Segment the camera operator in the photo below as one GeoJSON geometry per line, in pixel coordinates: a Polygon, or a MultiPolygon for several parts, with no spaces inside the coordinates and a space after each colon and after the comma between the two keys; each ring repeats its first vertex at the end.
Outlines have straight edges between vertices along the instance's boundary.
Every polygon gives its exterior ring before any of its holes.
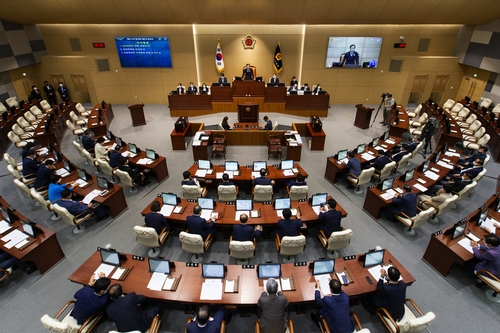
{"type": "MultiPolygon", "coordinates": [[[[431,142],[432,137],[435,133],[435,127],[433,122],[430,118],[424,126],[419,140],[424,142],[423,151],[425,155],[427,152],[427,148],[431,142]]],[[[432,149],[432,144],[431,146],[431,151],[432,149]]]]}
{"type": "Polygon", "coordinates": [[[385,94],[381,94],[384,99],[384,105],[383,122],[380,123],[382,124],[386,124],[384,125],[389,126],[391,125],[392,115],[392,110],[394,106],[395,102],[393,98],[392,99],[392,94],[389,93],[385,94]]]}

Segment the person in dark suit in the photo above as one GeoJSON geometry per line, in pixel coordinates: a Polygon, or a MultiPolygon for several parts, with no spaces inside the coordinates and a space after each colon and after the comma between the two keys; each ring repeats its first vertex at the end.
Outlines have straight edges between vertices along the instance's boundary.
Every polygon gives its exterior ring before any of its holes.
{"type": "Polygon", "coordinates": [[[355,51],[356,47],[353,43],[351,46],[350,44],[350,50],[344,54],[344,58],[343,65],[344,66],[347,64],[355,64],[359,65],[359,53],[355,51]]]}
{"type": "Polygon", "coordinates": [[[208,221],[204,219],[200,216],[203,209],[197,204],[193,209],[193,215],[186,217],[187,226],[190,234],[197,234],[202,236],[204,241],[210,233],[214,238],[216,234],[215,220],[208,221]]]}
{"type": "Polygon", "coordinates": [[[147,173],[138,168],[133,168],[129,166],[129,160],[126,158],[122,156],[121,155],[118,161],[119,164],[118,169],[122,171],[127,172],[129,175],[133,180],[134,184],[138,184],[141,186],[145,186],[149,184],[150,184],[149,178],[147,173]]]}
{"type": "Polygon", "coordinates": [[[233,240],[238,241],[252,241],[256,238],[260,236],[260,231],[262,231],[262,227],[259,225],[255,227],[255,228],[246,224],[248,217],[246,214],[240,214],[240,225],[234,225],[232,234],[233,240]]]}
{"type": "Polygon", "coordinates": [[[181,182],[181,186],[184,185],[196,185],[200,186],[198,181],[193,179],[191,176],[191,173],[188,171],[184,171],[183,174],[183,179],[181,182]]]}
{"type": "Polygon", "coordinates": [[[403,187],[404,194],[395,193],[397,194],[392,200],[392,204],[389,208],[390,215],[394,223],[398,221],[395,215],[400,212],[404,213],[410,217],[414,217],[416,214],[417,198],[416,194],[411,192],[411,186],[405,184],[403,187]]]}
{"type": "Polygon", "coordinates": [[[452,193],[457,193],[464,189],[466,186],[472,184],[471,176],[472,175],[468,173],[464,173],[463,175],[455,177],[455,179],[451,182],[450,183],[452,193]]]}
{"type": "Polygon", "coordinates": [[[23,161],[28,155],[29,151],[33,149],[34,151],[35,143],[33,142],[27,142],[26,146],[22,148],[21,160],[23,161]]]}
{"type": "Polygon", "coordinates": [[[320,91],[322,91],[321,85],[318,83],[315,88],[314,87],[313,94],[314,94],[318,95],[320,91]]]}
{"type": "Polygon", "coordinates": [[[295,85],[289,87],[288,90],[288,92],[294,91],[298,91],[299,89],[297,84],[293,84],[295,85]]]}
{"type": "Polygon", "coordinates": [[[478,158],[478,159],[475,160],[473,165],[469,167],[460,169],[459,173],[458,174],[458,170],[452,170],[448,175],[448,177],[457,176],[461,176],[466,173],[468,173],[472,179],[476,178],[483,170],[483,161],[478,158]]]}
{"type": "Polygon", "coordinates": [[[262,332],[269,333],[284,333],[287,328],[286,310],[289,303],[283,292],[278,292],[278,284],[275,279],[271,278],[266,281],[266,291],[262,293],[258,301],[258,305],[262,312],[259,319],[262,332]]]}
{"type": "Polygon", "coordinates": [[[146,310],[143,304],[146,300],[145,296],[136,294],[135,292],[131,292],[124,296],[121,284],[113,284],[109,290],[109,295],[113,302],[108,306],[106,310],[109,319],[115,323],[119,331],[126,332],[137,330],[144,333],[150,326],[155,316],[161,312],[163,308],[163,304],[159,302],[155,303],[152,307],[146,310]]]}
{"type": "Polygon", "coordinates": [[[278,79],[275,73],[273,73],[272,77],[270,79],[270,84],[268,85],[273,86],[277,86],[279,83],[279,77],[278,79]]]}
{"type": "Polygon", "coordinates": [[[290,188],[293,186],[306,186],[307,184],[305,180],[305,177],[300,173],[298,173],[296,179],[297,180],[293,180],[287,183],[287,187],[290,188]]]}
{"type": "Polygon", "coordinates": [[[146,214],[145,217],[145,221],[146,227],[154,228],[158,235],[159,235],[166,226],[167,230],[171,230],[171,228],[167,220],[163,215],[159,213],[161,209],[161,207],[160,202],[156,201],[154,201],[151,206],[151,212],[146,214]]]}
{"type": "Polygon", "coordinates": [[[111,301],[106,292],[110,284],[111,280],[106,277],[105,273],[101,272],[100,271],[98,280],[93,273],[89,282],[89,283],[81,289],[77,291],[74,295],[76,302],[70,315],[77,321],[78,325],[82,325],[88,318],[97,312],[104,311],[111,301]]]}
{"type": "MultiPolygon", "coordinates": [[[[348,173],[347,173],[343,176],[347,179],[348,175],[351,174],[357,177],[361,174],[362,170],[361,169],[361,164],[359,159],[355,157],[355,155],[354,151],[349,151],[347,155],[348,162],[343,164],[347,169],[348,167],[348,173]]],[[[353,189],[355,187],[354,186],[349,180],[347,188],[349,189],[353,189]]]]}
{"type": "Polygon", "coordinates": [[[413,139],[413,141],[407,145],[407,150],[409,153],[413,153],[420,142],[420,140],[418,136],[414,136],[413,139]]]}
{"type": "Polygon", "coordinates": [[[381,271],[381,276],[377,284],[377,293],[371,294],[367,301],[362,303],[363,307],[369,311],[373,315],[375,315],[375,309],[382,307],[386,308],[389,313],[395,321],[399,321],[404,316],[405,310],[404,306],[406,298],[406,285],[404,281],[399,281],[400,273],[396,267],[392,266],[387,271],[382,268],[381,271]],[[388,283],[384,282],[388,276],[388,283]]]}
{"type": "Polygon", "coordinates": [[[196,94],[198,91],[197,87],[195,86],[193,82],[190,82],[190,84],[187,89],[188,94],[189,93],[196,94]]]}
{"type": "Polygon", "coordinates": [[[199,92],[202,94],[208,94],[209,92],[210,91],[208,86],[204,83],[203,82],[202,86],[199,87],[199,92]]]}
{"type": "Polygon", "coordinates": [[[80,217],[83,217],[93,212],[97,215],[97,221],[100,222],[110,216],[101,205],[97,206],[96,209],[92,208],[92,202],[87,205],[81,202],[72,200],[72,191],[66,189],[61,192],[62,199],[57,201],[56,204],[62,207],[67,209],[69,213],[76,216],[83,213],[87,211],[89,213],[80,217]]]}
{"type": "Polygon", "coordinates": [[[224,73],[221,73],[219,78],[218,81],[219,84],[222,85],[225,83],[227,83],[227,79],[224,75],[224,73]]]}
{"type": "Polygon", "coordinates": [[[500,241],[498,237],[494,234],[489,234],[484,237],[484,244],[480,244],[474,241],[471,241],[470,244],[472,247],[474,258],[464,263],[464,265],[471,276],[475,277],[475,272],[479,272],[483,270],[487,270],[496,277],[500,277],[500,241]]]}
{"type": "Polygon", "coordinates": [[[311,313],[311,317],[318,327],[319,325],[320,316],[325,318],[332,333],[354,332],[354,324],[353,320],[350,316],[349,296],[341,289],[341,284],[336,278],[329,281],[330,290],[332,295],[323,297],[319,285],[319,281],[316,281],[315,300],[319,308],[316,313],[311,313]]]}
{"type": "Polygon", "coordinates": [[[48,81],[44,81],[44,85],[43,89],[47,97],[47,99],[50,105],[57,105],[57,101],[54,87],[51,85],[50,85],[48,81]]]}
{"type": "Polygon", "coordinates": [[[285,236],[299,236],[299,230],[303,224],[300,218],[300,214],[297,210],[296,219],[291,219],[292,214],[290,209],[287,208],[282,211],[283,218],[278,221],[277,226],[277,231],[281,239],[285,236]]]}
{"type": "Polygon", "coordinates": [[[298,82],[295,76],[293,76],[291,82],[290,81],[290,86],[294,86],[292,85],[296,84],[298,85],[298,82]]]}
{"type": "Polygon", "coordinates": [[[271,130],[273,129],[273,125],[271,120],[266,116],[265,115],[263,119],[266,123],[265,125],[260,128],[266,130],[271,130]]]}
{"type": "Polygon", "coordinates": [[[66,102],[70,100],[69,93],[69,91],[67,87],[61,82],[59,82],[58,92],[60,96],[62,101],[66,102]]]}
{"type": "Polygon", "coordinates": [[[92,138],[92,131],[88,130],[85,130],[83,137],[82,135],[82,140],[81,140],[83,148],[89,152],[90,154],[94,153],[95,142],[92,138]]]}
{"type": "Polygon", "coordinates": [[[44,163],[40,164],[40,166],[37,173],[36,174],[35,181],[32,186],[36,189],[38,189],[42,187],[48,188],[48,187],[50,183],[50,178],[54,173],[55,165],[53,160],[51,159],[47,159],[44,163]]]}
{"type": "Polygon", "coordinates": [[[224,186],[228,186],[235,185],[234,182],[229,181],[229,175],[227,173],[223,173],[222,178],[222,182],[221,182],[217,185],[219,186],[223,185],[224,186]]]}
{"type": "Polygon", "coordinates": [[[318,229],[323,231],[325,233],[326,237],[330,236],[332,232],[342,231],[341,223],[342,215],[341,211],[336,210],[337,202],[332,197],[328,201],[328,208],[324,206],[320,208],[320,212],[318,215],[318,229]]]}
{"type": "Polygon", "coordinates": [[[185,90],[181,83],[178,83],[178,85],[176,89],[179,95],[180,94],[184,94],[185,92],[185,90]]]}
{"type": "Polygon", "coordinates": [[[409,154],[408,150],[408,146],[407,144],[403,144],[400,151],[392,156],[392,161],[398,162],[405,156],[409,154]]]}
{"type": "Polygon", "coordinates": [[[120,145],[116,145],[113,151],[110,152],[109,157],[109,163],[112,168],[117,168],[119,165],[119,158],[122,156],[120,152],[121,148],[121,146],[120,145]]]}
{"type": "Polygon", "coordinates": [[[247,63],[245,68],[243,70],[242,76],[244,80],[253,80],[254,78],[254,73],[252,68],[251,68],[249,63],[247,63]]]}
{"type": "Polygon", "coordinates": [[[28,151],[27,156],[23,159],[22,164],[22,172],[23,176],[27,179],[35,178],[38,171],[42,162],[36,160],[36,153],[34,149],[32,149],[28,151]]]}
{"type": "Polygon", "coordinates": [[[376,171],[381,171],[385,166],[387,164],[391,162],[390,157],[391,155],[389,151],[385,152],[381,149],[377,151],[378,156],[377,157],[374,161],[370,163],[370,167],[374,167],[376,171]]]}
{"type": "Polygon", "coordinates": [[[231,127],[228,122],[228,118],[229,119],[226,115],[222,120],[221,125],[224,130],[230,130],[231,128],[231,127]]]}
{"type": "Polygon", "coordinates": [[[303,87],[302,86],[301,90],[306,91],[311,91],[310,87],[309,87],[308,83],[305,83],[303,87]]]}
{"type": "Polygon", "coordinates": [[[464,156],[464,158],[459,159],[456,165],[457,166],[468,167],[473,165],[475,160],[480,158],[483,162],[483,164],[486,158],[488,150],[488,148],[484,146],[481,146],[476,153],[469,156],[464,156]]]}
{"type": "Polygon", "coordinates": [[[36,98],[39,101],[43,100],[42,99],[41,93],[37,86],[33,85],[32,88],[32,90],[30,94],[31,98],[32,99],[36,98]]]}
{"type": "Polygon", "coordinates": [[[266,169],[262,168],[260,171],[260,177],[256,177],[252,176],[252,184],[253,186],[258,185],[274,185],[275,183],[275,181],[265,177],[267,172],[266,169]]]}
{"type": "Polygon", "coordinates": [[[224,307],[220,307],[216,313],[211,318],[209,315],[209,308],[207,305],[203,305],[196,310],[196,318],[192,322],[188,324],[186,332],[189,333],[219,333],[221,324],[223,320],[226,320],[226,326],[228,322],[226,314],[224,307]]]}

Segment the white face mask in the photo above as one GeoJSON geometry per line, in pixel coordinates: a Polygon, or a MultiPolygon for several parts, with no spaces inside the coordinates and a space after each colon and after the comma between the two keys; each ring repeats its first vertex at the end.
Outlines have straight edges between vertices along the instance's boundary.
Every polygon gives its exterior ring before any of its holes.
{"type": "Polygon", "coordinates": [[[59,84],[60,87],[63,87],[63,84],[59,84]]]}

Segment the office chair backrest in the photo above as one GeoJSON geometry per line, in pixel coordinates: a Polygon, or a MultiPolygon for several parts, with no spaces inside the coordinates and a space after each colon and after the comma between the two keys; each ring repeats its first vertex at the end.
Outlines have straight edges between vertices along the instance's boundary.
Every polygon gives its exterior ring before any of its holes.
{"type": "Polygon", "coordinates": [[[483,178],[487,171],[487,169],[483,168],[483,170],[472,180],[476,182],[477,182],[483,178]]]}
{"type": "Polygon", "coordinates": [[[306,239],[304,235],[301,235],[297,236],[284,236],[281,240],[280,254],[285,255],[296,255],[301,253],[305,250],[306,239]]]}
{"type": "Polygon", "coordinates": [[[458,197],[458,201],[462,200],[468,197],[468,196],[472,190],[476,187],[477,183],[478,182],[472,181],[472,183],[464,187],[461,191],[457,193],[458,197]]]}
{"type": "Polygon", "coordinates": [[[17,120],[17,122],[20,126],[24,128],[32,126],[30,124],[24,117],[20,116],[17,120]]]}
{"type": "Polygon", "coordinates": [[[196,185],[183,185],[181,186],[183,193],[183,195],[185,199],[196,199],[201,196],[200,195],[203,189],[196,185]]]}
{"type": "Polygon", "coordinates": [[[11,142],[15,144],[20,142],[21,141],[19,137],[12,131],[9,131],[8,133],[8,137],[11,142]]]}
{"type": "MultiPolygon", "coordinates": [[[[420,317],[412,316],[413,318],[403,322],[398,322],[399,330],[400,333],[412,333],[421,332],[427,328],[436,318],[435,314],[433,312],[429,312],[424,315],[420,317]]],[[[410,315],[413,313],[410,308],[405,305],[405,315],[408,310],[410,315]]]]}
{"type": "Polygon", "coordinates": [[[307,185],[303,186],[299,186],[293,185],[295,186],[291,186],[290,189],[289,196],[291,200],[307,199],[308,197],[308,187],[307,185]]]}
{"type": "Polygon", "coordinates": [[[25,184],[21,181],[17,179],[13,179],[14,183],[19,190],[20,190],[22,195],[26,198],[28,199],[32,199],[31,195],[30,190],[26,184],[25,184]]]}
{"type": "Polygon", "coordinates": [[[36,122],[37,120],[35,116],[29,111],[26,111],[24,114],[24,118],[25,118],[30,122],[36,122]]]}
{"type": "Polygon", "coordinates": [[[58,216],[61,216],[62,220],[66,223],[70,225],[75,226],[76,224],[74,223],[75,219],[74,215],[71,214],[67,209],[63,207],[58,205],[56,201],[55,204],[53,206],[54,211],[56,212],[58,216]]]}
{"type": "Polygon", "coordinates": [[[271,201],[273,196],[273,189],[272,185],[255,185],[253,193],[253,200],[256,201],[262,202],[263,201],[271,201]]]}
{"type": "Polygon", "coordinates": [[[452,108],[455,103],[455,101],[451,99],[448,99],[443,105],[443,109],[444,109],[448,110],[452,108]]]}
{"type": "Polygon", "coordinates": [[[448,212],[452,207],[454,202],[458,200],[458,195],[453,195],[452,197],[447,199],[442,203],[438,206],[439,210],[437,214],[436,214],[437,216],[442,215],[448,212]]]}
{"type": "Polygon", "coordinates": [[[117,169],[115,170],[115,174],[119,177],[121,182],[129,186],[134,187],[135,187],[135,184],[133,180],[127,172],[117,169]]]}
{"type": "Polygon", "coordinates": [[[483,100],[480,104],[479,107],[484,107],[489,108],[492,103],[492,100],[488,98],[483,98],[483,100]]]}
{"type": "Polygon", "coordinates": [[[469,109],[464,107],[465,108],[462,108],[456,117],[463,118],[465,118],[470,112],[470,110],[469,109]]]}
{"type": "Polygon", "coordinates": [[[370,167],[372,168],[364,169],[358,177],[357,184],[358,185],[362,185],[366,183],[370,182],[371,178],[375,171],[375,169],[374,167],[370,167]]]}
{"type": "Polygon", "coordinates": [[[186,251],[190,253],[199,254],[203,254],[204,252],[204,244],[202,236],[197,234],[192,234],[182,231],[181,231],[179,235],[179,239],[181,243],[181,247],[186,251]]]}
{"type": "Polygon", "coordinates": [[[423,145],[423,141],[422,141],[420,142],[419,142],[415,148],[411,153],[411,157],[412,159],[416,157],[420,150],[422,149],[423,145]]]}
{"type": "Polygon", "coordinates": [[[86,112],[86,111],[82,104],[81,103],[77,103],[75,109],[76,107],[76,109],[80,114],[86,112]]]}
{"type": "Polygon", "coordinates": [[[45,100],[42,100],[40,103],[41,107],[45,110],[51,109],[51,107],[49,103],[45,100]]]}
{"type": "Polygon", "coordinates": [[[36,116],[42,116],[43,114],[43,112],[38,108],[39,107],[35,105],[31,107],[30,110],[31,113],[36,116]]]}
{"type": "Polygon", "coordinates": [[[410,154],[406,154],[408,155],[403,156],[400,161],[397,162],[396,170],[399,170],[400,168],[405,166],[408,162],[408,160],[413,156],[410,154]]]}
{"type": "Polygon", "coordinates": [[[479,127],[479,129],[477,129],[473,136],[477,139],[479,140],[479,138],[483,137],[484,134],[485,136],[486,131],[484,127],[479,127]]]}
{"type": "Polygon", "coordinates": [[[353,231],[350,229],[340,231],[336,232],[332,232],[328,239],[328,243],[327,250],[335,250],[342,249],[348,246],[352,237],[353,231]]]}
{"type": "Polygon", "coordinates": [[[246,259],[254,257],[255,250],[254,243],[251,241],[236,241],[232,240],[229,244],[229,255],[232,257],[240,259],[246,259]]]}
{"type": "Polygon", "coordinates": [[[74,131],[76,128],[74,124],[68,119],[67,118],[66,123],[67,127],[72,131],[74,131]]]}
{"type": "Polygon", "coordinates": [[[77,142],[76,141],[72,141],[72,143],[75,148],[81,157],[85,158],[86,159],[87,157],[82,146],[77,142]]]}
{"type": "Polygon", "coordinates": [[[466,120],[467,125],[468,124],[471,124],[475,122],[477,119],[477,118],[476,114],[472,113],[471,113],[466,120]]]}
{"type": "Polygon", "coordinates": [[[223,201],[234,201],[237,199],[237,195],[236,186],[234,185],[219,185],[217,189],[218,195],[218,200],[223,201]]]}
{"type": "Polygon", "coordinates": [[[458,113],[462,110],[464,106],[460,103],[456,103],[453,107],[450,112],[458,114],[456,113],[458,113]]]}
{"type": "Polygon", "coordinates": [[[383,179],[389,176],[396,165],[396,162],[392,161],[384,166],[380,173],[380,179],[383,179]]]}
{"type": "Polygon", "coordinates": [[[15,107],[19,106],[19,104],[16,99],[16,97],[10,97],[5,100],[5,101],[9,107],[11,107],[15,106],[15,107]]]}
{"type": "Polygon", "coordinates": [[[113,169],[110,165],[108,161],[104,159],[96,159],[97,164],[100,169],[106,174],[112,176],[114,176],[115,173],[113,169]]]}
{"type": "Polygon", "coordinates": [[[157,248],[160,247],[159,241],[159,237],[155,229],[154,228],[138,226],[134,226],[133,230],[137,240],[139,244],[149,247],[153,248],[157,248]]]}
{"type": "Polygon", "coordinates": [[[31,187],[30,192],[31,197],[39,203],[41,207],[47,211],[52,211],[52,204],[47,200],[38,192],[33,187],[32,189],[31,187]]]}
{"type": "Polygon", "coordinates": [[[16,161],[10,154],[6,153],[4,153],[4,159],[8,164],[9,165],[13,167],[14,169],[18,170],[19,165],[18,165],[16,161]]]}
{"type": "Polygon", "coordinates": [[[476,119],[476,120],[472,122],[473,123],[469,126],[469,130],[471,131],[475,131],[474,132],[480,128],[481,126],[482,125],[480,121],[476,119]]]}
{"type": "Polygon", "coordinates": [[[12,125],[12,129],[16,135],[21,136],[25,134],[24,130],[19,126],[20,125],[16,123],[12,125]]]}
{"type": "Polygon", "coordinates": [[[77,332],[81,326],[77,325],[75,327],[71,327],[70,323],[62,322],[49,316],[50,315],[45,314],[41,319],[42,324],[44,328],[48,330],[48,332],[61,333],[70,333],[74,331],[77,332]]]}
{"type": "Polygon", "coordinates": [[[7,164],[7,169],[9,172],[15,179],[20,180],[22,179],[22,176],[20,172],[15,168],[13,166],[9,164],[8,166],[7,164]]]}
{"type": "Polygon", "coordinates": [[[7,109],[4,104],[0,102],[0,113],[8,111],[7,110],[7,109]]]}
{"type": "Polygon", "coordinates": [[[492,109],[492,113],[493,113],[498,116],[500,113],[500,103],[499,103],[492,109]]]}
{"type": "Polygon", "coordinates": [[[477,143],[479,146],[483,146],[487,144],[489,142],[490,138],[491,138],[489,134],[486,134],[480,138],[477,143]]]}

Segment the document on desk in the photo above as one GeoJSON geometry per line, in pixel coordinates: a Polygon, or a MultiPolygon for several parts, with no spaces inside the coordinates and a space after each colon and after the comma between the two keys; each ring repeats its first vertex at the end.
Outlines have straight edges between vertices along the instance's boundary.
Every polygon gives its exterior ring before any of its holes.
{"type": "Polygon", "coordinates": [[[433,180],[437,180],[439,177],[440,176],[432,171],[428,170],[423,174],[428,178],[429,178],[433,180]]]}
{"type": "Polygon", "coordinates": [[[10,249],[16,245],[17,244],[28,238],[28,235],[16,229],[14,229],[14,230],[5,236],[0,239],[4,242],[5,242],[4,247],[8,249],[10,249]]]}
{"type": "Polygon", "coordinates": [[[232,293],[234,292],[235,280],[226,280],[225,285],[224,293],[232,293]]]}
{"type": "Polygon", "coordinates": [[[96,197],[100,194],[101,191],[96,189],[86,195],[82,201],[83,203],[88,204],[96,197]]]}
{"type": "Polygon", "coordinates": [[[78,179],[73,183],[78,184],[78,186],[83,188],[89,184],[85,181],[81,179],[78,179]]]}
{"type": "Polygon", "coordinates": [[[113,279],[117,280],[121,279],[121,278],[123,274],[126,270],[126,269],[122,267],[118,267],[115,271],[111,277],[111,279],[113,279]]]}
{"type": "Polygon", "coordinates": [[[2,234],[7,231],[11,229],[12,228],[11,225],[4,220],[1,220],[0,223],[0,234],[2,234]]]}
{"type": "Polygon", "coordinates": [[[133,158],[138,155],[136,154],[135,154],[129,151],[124,151],[126,152],[122,152],[122,156],[124,157],[128,157],[133,158]]]}
{"type": "Polygon", "coordinates": [[[55,173],[60,176],[63,177],[61,176],[65,175],[70,173],[66,170],[68,169],[62,168],[61,168],[57,170],[56,171],[55,173]]]}
{"type": "Polygon", "coordinates": [[[429,189],[417,183],[412,186],[415,188],[416,188],[422,192],[425,192],[429,189]]]}
{"type": "Polygon", "coordinates": [[[312,206],[313,211],[318,215],[319,215],[320,211],[320,207],[319,205],[317,206],[312,206]]]}
{"type": "Polygon", "coordinates": [[[201,141],[200,137],[202,137],[200,136],[204,134],[204,132],[202,131],[198,131],[200,132],[196,132],[194,138],[193,136],[193,140],[197,140],[201,141]]]}
{"type": "Polygon", "coordinates": [[[161,291],[166,279],[168,275],[163,273],[155,273],[157,272],[153,273],[151,278],[147,286],[148,289],[157,291],[161,291]]]}
{"type": "Polygon", "coordinates": [[[107,278],[111,273],[114,270],[115,266],[103,263],[101,263],[101,265],[95,270],[94,275],[97,275],[97,277],[100,272],[104,273],[107,278]]]}
{"type": "Polygon", "coordinates": [[[195,174],[196,177],[202,177],[202,178],[206,176],[207,172],[207,170],[205,169],[198,169],[195,174]]]}
{"type": "Polygon", "coordinates": [[[299,145],[298,144],[297,141],[293,140],[289,140],[288,143],[290,147],[294,147],[299,145]]]}
{"type": "Polygon", "coordinates": [[[247,214],[245,215],[249,216],[249,211],[236,211],[235,216],[235,220],[238,221],[240,220],[240,216],[243,214],[247,214]]]}
{"type": "Polygon", "coordinates": [[[252,171],[252,177],[258,178],[259,176],[260,178],[260,172],[258,171],[252,171]]]}
{"type": "Polygon", "coordinates": [[[211,215],[213,211],[211,210],[202,209],[201,215],[200,215],[202,218],[207,220],[211,219],[211,215]]]}
{"type": "Polygon", "coordinates": [[[319,282],[321,293],[322,291],[323,295],[330,295],[331,293],[329,285],[329,280],[331,279],[330,274],[323,274],[319,275],[316,275],[314,276],[315,280],[319,282]]]}
{"type": "Polygon", "coordinates": [[[145,164],[149,164],[153,161],[151,159],[147,158],[143,158],[139,159],[136,163],[136,164],[147,165],[145,164]]]}
{"type": "Polygon", "coordinates": [[[460,154],[459,154],[455,152],[448,151],[444,154],[447,156],[454,157],[460,157],[460,154]]]}
{"type": "Polygon", "coordinates": [[[495,233],[496,228],[493,223],[497,221],[489,217],[485,220],[485,221],[483,225],[482,224],[482,228],[487,228],[491,231],[489,232],[495,233]]]}
{"type": "Polygon", "coordinates": [[[437,164],[444,167],[448,169],[453,169],[453,166],[445,162],[440,160],[440,161],[437,162],[437,164]]]}
{"type": "Polygon", "coordinates": [[[386,149],[385,148],[380,146],[377,146],[373,148],[376,150],[383,150],[385,153],[386,149]]]}
{"type": "MultiPolygon", "coordinates": [[[[368,269],[369,273],[371,274],[375,281],[378,281],[380,278],[381,276],[380,271],[383,267],[387,273],[387,270],[394,265],[390,264],[388,265],[383,265],[385,266],[379,265],[377,265],[372,267],[368,269]]],[[[399,281],[403,280],[403,279],[400,275],[399,281]]]]}
{"type": "Polygon", "coordinates": [[[200,296],[200,300],[221,300],[222,298],[223,286],[222,279],[207,279],[203,282],[200,296]]]}
{"type": "Polygon", "coordinates": [[[379,196],[385,200],[391,200],[394,196],[394,194],[387,192],[382,194],[379,196]]]}
{"type": "Polygon", "coordinates": [[[375,158],[374,156],[370,154],[365,152],[366,153],[362,153],[361,156],[364,160],[369,161],[374,159],[375,158]]]}
{"type": "Polygon", "coordinates": [[[463,247],[468,251],[471,253],[473,253],[472,246],[470,244],[471,240],[469,238],[465,237],[459,241],[458,244],[459,244],[463,247]]]}
{"type": "Polygon", "coordinates": [[[49,151],[48,148],[45,147],[40,149],[39,148],[38,153],[40,156],[47,155],[49,151]]]}
{"type": "Polygon", "coordinates": [[[173,211],[175,207],[176,206],[168,205],[163,205],[160,211],[160,214],[164,216],[170,216],[173,211]]]}
{"type": "Polygon", "coordinates": [[[301,137],[300,134],[296,133],[295,136],[296,140],[298,144],[302,144],[303,142],[301,137]]]}
{"type": "Polygon", "coordinates": [[[294,174],[292,170],[283,170],[283,175],[286,176],[293,176],[294,174]]]}
{"type": "Polygon", "coordinates": [[[386,143],[391,144],[395,144],[395,141],[393,139],[389,138],[390,139],[385,140],[386,143]]]}

